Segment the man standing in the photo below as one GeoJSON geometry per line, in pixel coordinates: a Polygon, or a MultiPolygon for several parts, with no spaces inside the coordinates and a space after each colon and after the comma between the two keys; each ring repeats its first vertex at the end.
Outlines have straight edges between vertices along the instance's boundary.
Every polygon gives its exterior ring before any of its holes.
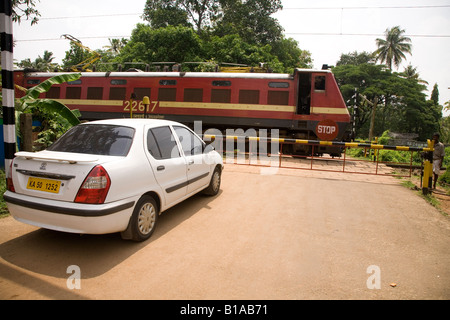
{"type": "Polygon", "coordinates": [[[439,140],[440,136],[438,132],[433,135],[434,144],[433,161],[433,172],[434,176],[433,189],[436,189],[436,185],[439,173],[442,166],[443,161],[445,152],[444,150],[444,146],[439,140]]]}

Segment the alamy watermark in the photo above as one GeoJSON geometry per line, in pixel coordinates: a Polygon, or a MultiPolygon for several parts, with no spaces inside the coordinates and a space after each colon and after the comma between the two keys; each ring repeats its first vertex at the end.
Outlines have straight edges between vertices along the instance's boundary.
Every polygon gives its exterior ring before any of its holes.
{"type": "Polygon", "coordinates": [[[379,266],[373,265],[371,265],[367,267],[366,272],[371,275],[367,278],[366,284],[368,289],[381,289],[381,270],[379,266]]]}
{"type": "Polygon", "coordinates": [[[225,163],[236,164],[244,164],[248,161],[249,164],[263,164],[271,170],[262,170],[261,173],[272,174],[277,172],[273,169],[279,167],[280,147],[279,142],[279,129],[257,129],[250,128],[245,130],[243,129],[226,129],[224,136],[222,131],[214,128],[209,128],[203,132],[202,121],[194,121],[194,132],[201,137],[207,143],[213,141],[206,146],[206,152],[208,149],[214,149],[221,153],[225,152],[225,163]]]}
{"type": "Polygon", "coordinates": [[[81,270],[79,266],[75,265],[71,265],[67,267],[66,272],[67,274],[71,274],[68,278],[66,282],[67,288],[71,290],[76,289],[81,289],[81,270]]]}

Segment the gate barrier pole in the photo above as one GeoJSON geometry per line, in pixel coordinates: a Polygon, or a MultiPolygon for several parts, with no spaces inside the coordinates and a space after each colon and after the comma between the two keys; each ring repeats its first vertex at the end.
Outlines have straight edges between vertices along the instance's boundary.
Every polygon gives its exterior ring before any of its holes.
{"type": "MultiPolygon", "coordinates": [[[[338,146],[344,148],[344,167],[345,169],[346,152],[347,148],[361,148],[374,149],[377,153],[376,157],[377,167],[377,171],[378,173],[379,149],[390,150],[420,152],[424,152],[429,158],[431,154],[431,160],[424,160],[424,173],[422,191],[426,195],[431,187],[432,174],[433,176],[432,167],[432,154],[434,150],[434,141],[427,140],[428,147],[424,148],[404,146],[396,146],[372,144],[350,142],[332,141],[309,140],[285,138],[253,137],[243,136],[211,135],[207,135],[203,135],[203,138],[214,139],[219,137],[223,138],[236,140],[240,138],[259,141],[277,141],[280,145],[280,151],[279,166],[281,166],[282,147],[284,143],[293,144],[306,144],[312,146],[312,151],[311,160],[314,158],[314,147],[319,145],[332,146],[338,146]]],[[[410,163],[412,164],[412,153],[410,163]]],[[[311,170],[313,165],[311,164],[311,170]]]]}
{"type": "Polygon", "coordinates": [[[422,193],[425,195],[429,194],[432,187],[433,171],[433,166],[432,162],[433,160],[434,140],[430,141],[430,140],[427,141],[428,144],[428,148],[432,150],[425,153],[424,162],[423,178],[422,189],[422,193]]]}

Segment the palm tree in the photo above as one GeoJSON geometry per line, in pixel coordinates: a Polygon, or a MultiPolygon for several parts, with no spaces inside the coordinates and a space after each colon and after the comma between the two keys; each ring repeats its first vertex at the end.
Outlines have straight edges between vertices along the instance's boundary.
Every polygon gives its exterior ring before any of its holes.
{"type": "Polygon", "coordinates": [[[29,68],[34,69],[45,72],[46,71],[52,71],[58,67],[57,63],[55,63],[51,62],[56,58],[54,56],[53,58],[53,53],[46,50],[45,49],[43,57],[39,56],[35,59],[34,63],[28,58],[18,63],[17,64],[18,67],[23,68],[29,68]]]}
{"type": "Polygon", "coordinates": [[[412,47],[411,43],[411,39],[403,35],[405,31],[398,26],[396,26],[390,29],[386,29],[385,32],[386,39],[377,38],[376,41],[378,48],[374,53],[377,59],[381,61],[382,64],[384,61],[391,71],[392,69],[392,63],[398,68],[402,60],[406,58],[405,53],[411,54],[412,47]]]}
{"type": "Polygon", "coordinates": [[[404,72],[402,73],[407,79],[411,79],[415,80],[419,83],[428,85],[428,82],[420,78],[420,76],[418,72],[417,73],[417,68],[413,67],[410,63],[404,70],[404,72]]]}
{"type": "Polygon", "coordinates": [[[54,56],[53,58],[53,53],[46,50],[45,49],[43,57],[39,56],[38,57],[35,61],[36,68],[39,70],[44,71],[53,71],[56,67],[58,65],[52,62],[55,58],[54,56]]]}
{"type": "Polygon", "coordinates": [[[121,49],[126,45],[128,41],[126,38],[118,39],[114,39],[109,38],[110,45],[106,46],[103,47],[108,49],[106,50],[109,52],[111,52],[116,55],[120,53],[121,49]]]}

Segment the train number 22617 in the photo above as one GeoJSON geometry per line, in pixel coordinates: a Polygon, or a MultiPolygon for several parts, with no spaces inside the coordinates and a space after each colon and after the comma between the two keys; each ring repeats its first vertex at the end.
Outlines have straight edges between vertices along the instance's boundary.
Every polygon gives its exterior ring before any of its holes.
{"type": "Polygon", "coordinates": [[[130,109],[130,101],[124,101],[123,105],[124,109],[123,110],[127,112],[132,111],[133,112],[153,112],[158,105],[159,105],[159,101],[150,101],[150,104],[146,105],[143,104],[143,101],[133,101],[131,104],[131,110],[130,109]]]}

